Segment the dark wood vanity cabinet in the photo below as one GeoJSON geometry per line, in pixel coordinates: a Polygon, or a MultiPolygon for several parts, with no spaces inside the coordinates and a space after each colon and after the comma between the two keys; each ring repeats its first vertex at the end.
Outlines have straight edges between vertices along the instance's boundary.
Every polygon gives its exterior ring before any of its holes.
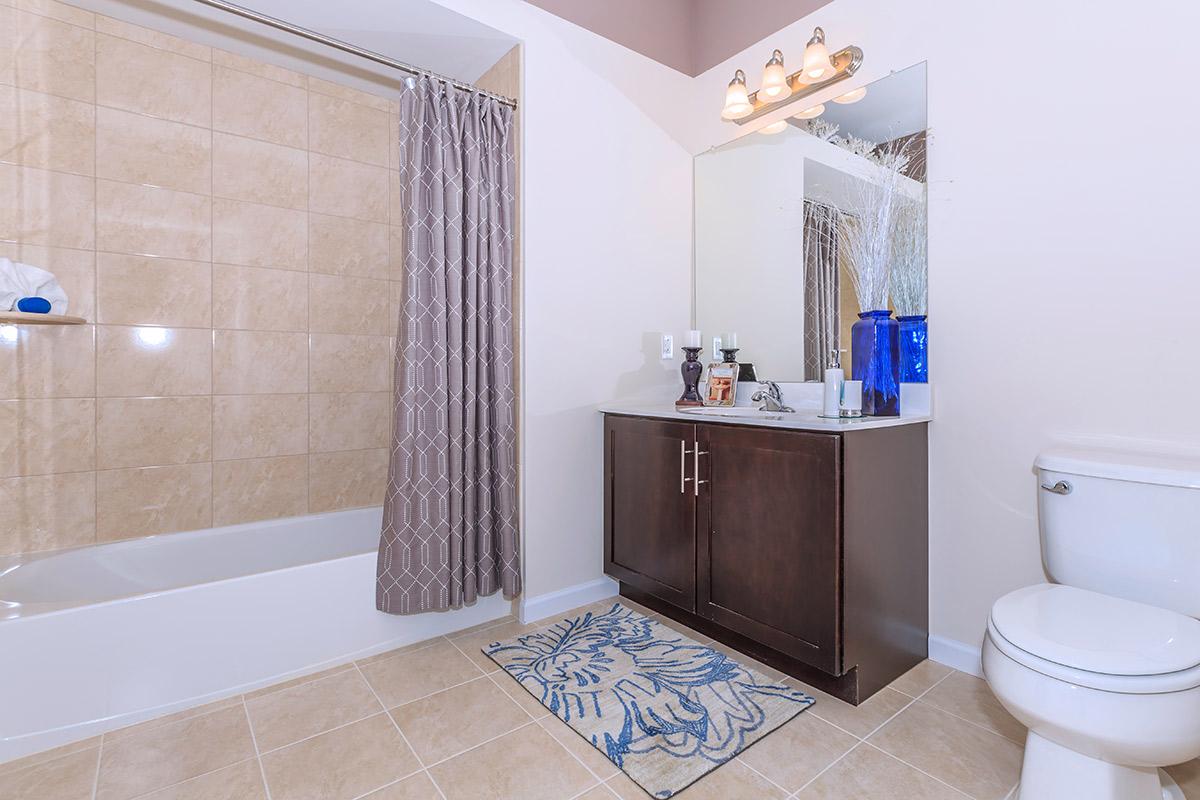
{"type": "Polygon", "coordinates": [[[621,582],[621,593],[844,700],[859,703],[927,656],[927,466],[925,423],[824,433],[720,423],[693,423],[608,414],[605,423],[605,571],[621,582]]]}

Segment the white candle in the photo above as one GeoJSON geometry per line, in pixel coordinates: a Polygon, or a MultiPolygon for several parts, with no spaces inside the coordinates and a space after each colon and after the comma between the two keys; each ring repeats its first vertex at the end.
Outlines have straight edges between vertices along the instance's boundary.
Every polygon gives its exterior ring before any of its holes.
{"type": "Polygon", "coordinates": [[[843,385],[843,392],[841,406],[842,409],[850,411],[861,411],[862,407],[862,380],[846,380],[843,385]]]}
{"type": "Polygon", "coordinates": [[[737,332],[730,332],[725,342],[725,347],[731,349],[738,347],[737,340],[737,332]]]}
{"type": "Polygon", "coordinates": [[[702,347],[701,330],[689,330],[687,337],[687,347],[702,347]]]}

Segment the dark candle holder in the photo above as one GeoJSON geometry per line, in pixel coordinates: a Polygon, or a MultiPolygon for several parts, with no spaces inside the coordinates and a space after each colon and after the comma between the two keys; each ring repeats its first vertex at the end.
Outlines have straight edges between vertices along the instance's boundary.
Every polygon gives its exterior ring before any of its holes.
{"type": "Polygon", "coordinates": [[[736,356],[740,348],[720,348],[723,355],[724,363],[737,363],[736,356]]]}
{"type": "Polygon", "coordinates": [[[698,356],[703,347],[682,347],[686,355],[686,360],[681,366],[681,372],[684,384],[684,392],[674,405],[678,407],[693,406],[701,406],[703,403],[698,393],[697,388],[703,368],[702,364],[698,360],[698,356]]]}

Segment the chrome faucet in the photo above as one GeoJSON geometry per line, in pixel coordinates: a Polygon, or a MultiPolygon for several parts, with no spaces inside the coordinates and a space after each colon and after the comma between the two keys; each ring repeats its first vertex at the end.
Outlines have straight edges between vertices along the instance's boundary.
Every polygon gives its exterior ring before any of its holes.
{"type": "Polygon", "coordinates": [[[764,381],[760,383],[760,388],[751,397],[751,401],[762,402],[758,410],[770,412],[793,413],[794,409],[783,404],[781,392],[777,384],[772,381],[764,381]]]}

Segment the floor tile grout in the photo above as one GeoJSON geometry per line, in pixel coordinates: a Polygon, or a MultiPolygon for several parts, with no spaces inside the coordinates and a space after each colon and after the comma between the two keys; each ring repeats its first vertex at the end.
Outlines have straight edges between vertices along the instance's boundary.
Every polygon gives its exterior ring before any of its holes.
{"type": "Polygon", "coordinates": [[[412,772],[355,796],[348,800],[362,800],[377,792],[405,781],[417,775],[428,774],[423,768],[418,768],[412,772]]]}
{"type": "Polygon", "coordinates": [[[459,752],[430,764],[426,766],[427,771],[431,769],[452,760],[492,742],[533,725],[539,724],[534,720],[530,720],[510,730],[492,737],[476,744],[459,752]]]}
{"type": "Polygon", "coordinates": [[[1024,742],[1015,740],[1000,732],[980,723],[961,716],[949,710],[925,700],[918,699],[916,702],[921,702],[923,706],[948,715],[979,729],[1006,740],[1020,747],[1024,748],[1024,742]]]}
{"type": "Polygon", "coordinates": [[[972,800],[976,800],[974,796],[959,788],[954,786],[946,781],[935,776],[903,759],[891,752],[868,741],[864,741],[863,744],[889,757],[946,786],[956,792],[972,800]]]}
{"type": "Polygon", "coordinates": [[[253,761],[259,762],[258,756],[252,756],[213,768],[189,777],[188,778],[142,792],[128,799],[129,800],[139,800],[155,793],[170,789],[200,778],[205,777],[229,768],[253,761]]]}
{"type": "MultiPolygon", "coordinates": [[[[354,666],[359,675],[382,708],[403,742],[416,759],[421,771],[425,773],[437,791],[440,798],[446,800],[445,796],[440,787],[428,771],[424,762],[403,731],[386,705],[382,701],[375,689],[362,671],[361,667],[355,662],[354,666]]],[[[384,787],[376,787],[375,791],[384,787]]]]}
{"type": "Polygon", "coordinates": [[[844,753],[820,770],[811,778],[799,787],[791,797],[796,797],[801,793],[809,786],[846,757],[865,742],[860,739],[844,753]]]}
{"type": "MultiPolygon", "coordinates": [[[[732,760],[736,760],[752,772],[758,775],[768,782],[771,785],[781,790],[787,796],[788,791],[785,787],[774,781],[766,775],[739,757],[745,750],[744,747],[732,760]]],[[[773,732],[779,728],[777,728],[770,732],[773,732]]],[[[711,774],[711,771],[705,774],[711,774]]]]}
{"type": "Polygon", "coordinates": [[[265,772],[265,767],[262,761],[261,754],[257,741],[257,738],[244,695],[243,694],[241,704],[250,735],[255,754],[255,758],[260,774],[267,800],[271,800],[271,790],[265,772]]]}
{"type": "Polygon", "coordinates": [[[104,736],[105,735],[101,734],[99,744],[97,748],[97,759],[91,796],[92,800],[96,800],[98,794],[98,790],[101,766],[103,754],[104,736]]]}

